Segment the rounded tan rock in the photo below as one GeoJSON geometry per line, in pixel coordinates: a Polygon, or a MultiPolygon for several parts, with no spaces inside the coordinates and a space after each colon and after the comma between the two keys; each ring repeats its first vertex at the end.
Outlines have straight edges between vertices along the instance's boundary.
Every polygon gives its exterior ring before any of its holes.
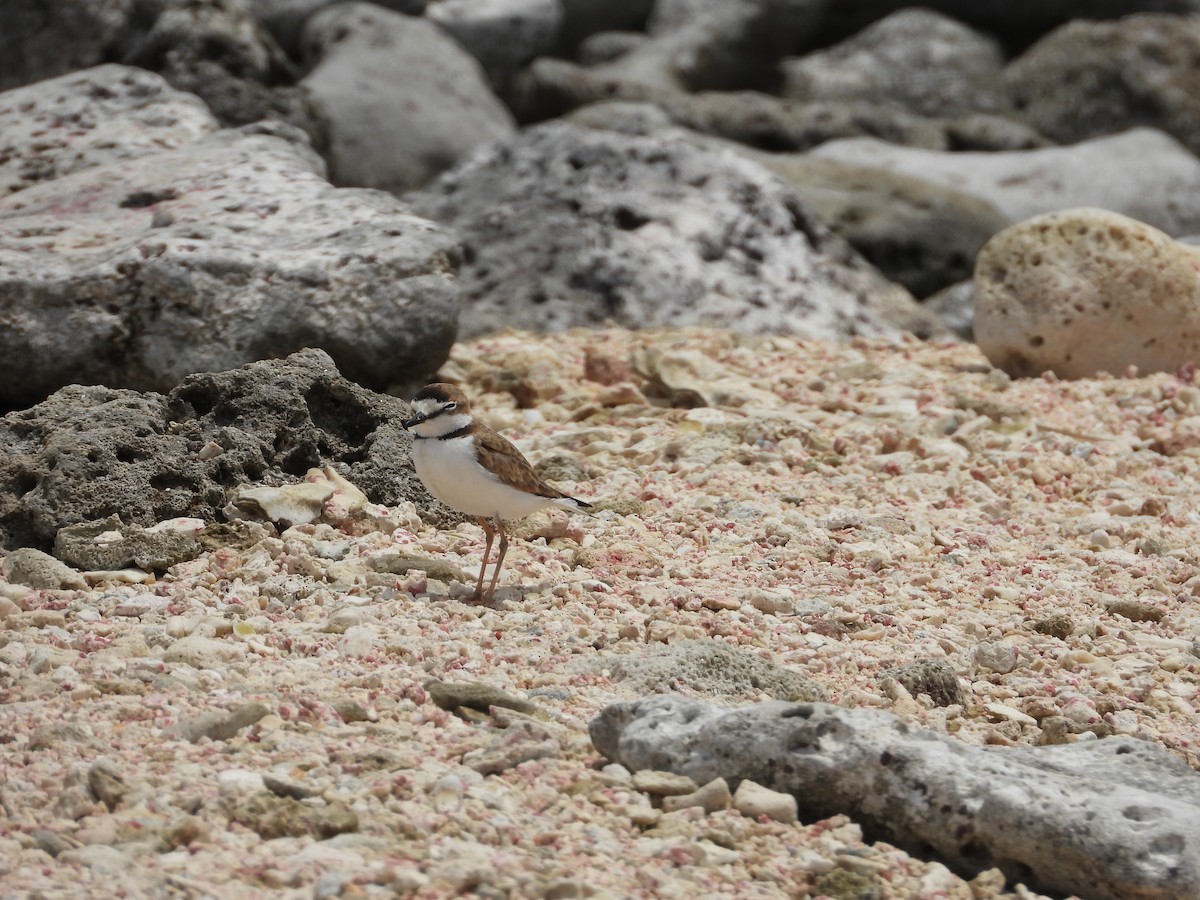
{"type": "Polygon", "coordinates": [[[1179,243],[1155,228],[1119,214],[1100,209],[1076,208],[1033,217],[999,232],[981,250],[976,260],[974,279],[976,291],[975,340],[993,364],[1013,375],[1028,376],[1052,370],[1061,377],[1078,378],[1105,372],[1120,374],[1135,365],[1140,372],[1170,371],[1200,355],[1200,249],[1179,243]]]}

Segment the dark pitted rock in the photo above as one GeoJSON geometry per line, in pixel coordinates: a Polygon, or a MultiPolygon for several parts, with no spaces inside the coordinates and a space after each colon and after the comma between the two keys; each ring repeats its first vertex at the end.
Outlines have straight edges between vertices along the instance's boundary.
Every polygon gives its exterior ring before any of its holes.
{"type": "Polygon", "coordinates": [[[867,138],[831,141],[811,151],[811,155],[910,175],[986,200],[1013,223],[1046,212],[1088,206],[1111,210],[1144,222],[1173,235],[1200,231],[1200,204],[1181,202],[1181,198],[1200,196],[1200,160],[1171,137],[1155,129],[1137,128],[1123,133],[1061,147],[1051,147],[1014,152],[945,152],[902,146],[867,138]]]}
{"type": "Polygon", "coordinates": [[[1009,878],[1038,890],[1110,900],[1134,897],[1173,900],[1200,895],[1200,775],[1165,750],[1132,738],[1114,738],[1049,747],[1005,748],[971,746],[912,725],[888,713],[866,709],[844,709],[821,703],[796,704],[770,702],[733,710],[669,695],[609,705],[588,726],[593,743],[604,756],[634,771],[646,768],[676,772],[703,784],[721,776],[732,785],[745,779],[797,797],[802,821],[846,814],[862,824],[868,835],[921,854],[932,853],[967,875],[998,866],[1009,878]]]}
{"type": "Polygon", "coordinates": [[[563,21],[560,30],[560,50],[569,51],[590,34],[608,31],[639,31],[643,29],[649,15],[655,4],[655,0],[559,0],[563,10],[563,21]]]}
{"type": "Polygon", "coordinates": [[[331,180],[337,185],[378,188],[398,193],[419,187],[485,142],[512,134],[515,127],[512,117],[491,90],[480,65],[455,40],[432,22],[391,12],[367,3],[341,3],[315,14],[307,24],[304,38],[308,54],[316,63],[302,82],[328,125],[331,180]]]}
{"type": "Polygon", "coordinates": [[[557,44],[563,17],[561,0],[440,0],[429,7],[428,18],[444,29],[482,65],[493,86],[504,86],[513,74],[536,58],[550,53],[557,44]]]}
{"type": "Polygon", "coordinates": [[[998,42],[956,21],[926,9],[911,9],[895,13],[835,47],[783,62],[784,96],[795,99],[874,103],[902,107],[920,115],[946,118],[978,112],[1003,114],[1010,106],[1002,80],[1003,54],[998,42]]]}
{"type": "Polygon", "coordinates": [[[98,3],[69,0],[42,5],[10,0],[0,5],[0,90],[33,83],[113,60],[158,72],[178,89],[199,95],[224,125],[240,125],[266,118],[282,119],[305,130],[319,142],[320,126],[301,91],[294,86],[295,71],[268,31],[255,20],[248,0],[106,0],[98,3]]]}
{"type": "MultiPolygon", "coordinates": [[[[250,7],[256,18],[265,25],[285,52],[294,60],[303,57],[303,32],[309,18],[321,9],[335,4],[341,0],[249,0],[250,7]]],[[[377,0],[376,5],[406,15],[421,16],[428,5],[428,0],[377,0]]]]}
{"type": "Polygon", "coordinates": [[[218,129],[218,122],[200,99],[172,88],[160,75],[120,65],[105,65],[57,78],[53,81],[0,93],[0,197],[90,167],[184,146],[218,129]]]}
{"type": "Polygon", "coordinates": [[[803,701],[828,699],[826,691],[799,672],[779,666],[749,651],[711,640],[686,640],[673,644],[619,657],[606,657],[603,665],[611,671],[613,680],[623,682],[634,691],[659,692],[685,690],[716,697],[741,698],[766,694],[778,700],[803,701]]]}
{"type": "Polygon", "coordinates": [[[0,8],[0,91],[52,78],[75,70],[97,65],[110,59],[111,48],[118,45],[130,26],[130,19],[137,4],[136,0],[56,0],[52,3],[34,3],[27,0],[2,0],[0,8]]]}
{"type": "Polygon", "coordinates": [[[967,702],[965,694],[959,682],[957,674],[949,663],[943,659],[928,659],[906,664],[883,672],[884,676],[893,678],[915,697],[923,694],[928,695],[936,706],[944,707],[956,704],[965,706],[967,702]]]}
{"type": "Polygon", "coordinates": [[[814,217],[791,188],[757,165],[726,153],[710,153],[680,140],[633,137],[555,123],[526,130],[511,141],[495,144],[421,191],[405,197],[417,211],[458,230],[468,259],[461,276],[467,301],[460,316],[461,333],[471,336],[509,326],[548,331],[612,321],[633,328],[695,324],[729,327],[744,333],[791,333],[825,337],[924,331],[932,323],[907,292],[887,281],[814,217]]]}
{"type": "Polygon", "coordinates": [[[444,362],[455,333],[458,247],[450,236],[382,193],[333,189],[323,178],[323,165],[295,130],[277,123],[269,134],[250,128],[220,131],[177,149],[96,166],[0,198],[0,313],[8,324],[0,333],[0,406],[11,408],[35,403],[67,383],[96,383],[142,390],[168,390],[191,372],[219,370],[313,346],[325,347],[353,380],[379,388],[420,379],[444,362]]]}
{"type": "Polygon", "coordinates": [[[405,498],[427,507],[432,504],[411,469],[408,438],[399,424],[409,410],[398,398],[374,393],[343,378],[325,352],[310,349],[281,360],[257,362],[237,370],[191,376],[168,396],[97,387],[69,386],[33,408],[0,418],[0,508],[0,545],[49,547],[62,527],[118,515],[124,524],[149,526],[182,515],[216,521],[231,488],[250,482],[278,484],[298,482],[310,468],[326,462],[337,467],[375,502],[393,504],[405,498]]]}
{"type": "Polygon", "coordinates": [[[128,48],[120,61],[161,73],[175,88],[200,96],[225,126],[239,126],[266,118],[285,121],[305,131],[318,147],[323,144],[321,124],[303,91],[294,84],[298,74],[269,31],[256,20],[248,0],[155,0],[150,6],[158,6],[159,12],[145,31],[140,28],[141,17],[134,16],[132,33],[124,39],[128,48]]]}
{"type": "Polygon", "coordinates": [[[1014,104],[1026,121],[1057,142],[1070,143],[1146,125],[1169,133],[1195,153],[1200,151],[1200,17],[1140,14],[1112,22],[1073,21],[1044,38],[1009,65],[1004,75],[1014,104]]]}
{"type": "Polygon", "coordinates": [[[59,530],[54,542],[54,555],[59,559],[81,570],[113,570],[132,565],[151,571],[163,571],[173,565],[197,557],[203,550],[202,545],[191,534],[169,529],[150,530],[136,525],[124,525],[118,516],[114,515],[103,520],[68,526],[59,530]]]}
{"type": "Polygon", "coordinates": [[[673,126],[663,110],[653,105],[615,101],[582,108],[568,118],[573,123],[626,133],[681,138],[709,150],[734,152],[767,168],[787,181],[820,218],[882,272],[920,298],[971,276],[977,250],[1010,222],[986,201],[928,181],[890,171],[817,158],[805,154],[762,151],[731,141],[673,126]]]}

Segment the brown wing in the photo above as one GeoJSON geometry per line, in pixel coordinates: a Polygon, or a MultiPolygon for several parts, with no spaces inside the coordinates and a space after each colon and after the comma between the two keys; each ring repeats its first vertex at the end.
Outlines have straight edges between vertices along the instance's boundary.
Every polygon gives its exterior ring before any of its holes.
{"type": "Polygon", "coordinates": [[[502,482],[517,489],[552,499],[568,497],[539,478],[530,464],[512,442],[486,426],[477,424],[474,435],[476,452],[481,463],[493,471],[502,482]]]}

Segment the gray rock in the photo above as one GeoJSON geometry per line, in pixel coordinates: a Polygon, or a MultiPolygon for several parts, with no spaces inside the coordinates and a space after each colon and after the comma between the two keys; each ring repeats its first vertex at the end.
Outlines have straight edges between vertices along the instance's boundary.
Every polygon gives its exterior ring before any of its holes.
{"type": "Polygon", "coordinates": [[[888,277],[921,298],[971,276],[977,252],[989,238],[1009,223],[992,205],[976,197],[907,175],[794,153],[762,151],[724,139],[676,127],[658,106],[617,101],[584,107],[569,116],[572,123],[625,133],[680,138],[705,149],[734,152],[770,170],[792,185],[803,200],[827,224],[888,277]]]}
{"type": "Polygon", "coordinates": [[[825,337],[923,330],[931,323],[907,293],[886,281],[813,217],[791,189],[760,167],[730,154],[707,153],[679,140],[640,138],[553,124],[533,128],[478,155],[408,199],[417,211],[458,230],[468,258],[461,277],[467,300],[459,320],[462,335],[476,335],[507,326],[549,331],[613,321],[631,328],[703,324],[752,333],[791,333],[825,337]]]}
{"type": "Polygon", "coordinates": [[[1126,132],[1073,145],[1007,153],[941,152],[897,146],[868,138],[829,142],[813,150],[811,155],[911,175],[981,198],[996,207],[1012,223],[1042,213],[1073,207],[1090,206],[1118,212],[1154,226],[1172,235],[1200,231],[1200,160],[1171,137],[1153,129],[1138,128],[1126,132]]]}
{"type": "MultiPolygon", "coordinates": [[[[265,25],[286,53],[293,58],[303,57],[303,32],[309,18],[321,9],[335,4],[341,0],[249,0],[249,5],[256,18],[265,25]]],[[[428,0],[375,0],[375,5],[411,16],[421,16],[426,9],[428,0]]]]}
{"type": "Polygon", "coordinates": [[[493,85],[505,85],[514,73],[536,58],[552,51],[556,45],[564,14],[560,0],[439,0],[428,9],[426,16],[444,29],[482,65],[493,85]]]}
{"type": "Polygon", "coordinates": [[[432,503],[411,470],[409,438],[399,424],[409,410],[401,400],[369,391],[341,377],[329,356],[311,349],[282,360],[258,362],[233,371],[192,376],[168,396],[96,387],[68,386],[38,406],[0,418],[0,508],[0,545],[49,547],[62,527],[118,515],[124,523],[148,526],[176,516],[197,516],[214,522],[227,501],[227,491],[248,481],[279,484],[299,481],[309,469],[323,462],[333,464],[375,502],[394,504],[404,497],[425,505],[432,503]],[[220,452],[199,453],[210,443],[220,452]]]}
{"type": "Polygon", "coordinates": [[[265,119],[283,120],[305,131],[320,146],[321,128],[304,92],[293,85],[297,76],[290,62],[269,32],[255,19],[248,0],[151,0],[131,15],[121,62],[160,72],[172,86],[200,96],[224,126],[238,126],[265,119]]]}
{"type": "Polygon", "coordinates": [[[266,704],[259,702],[252,702],[243,704],[231,710],[216,710],[181,721],[165,730],[167,737],[177,738],[194,743],[205,737],[213,741],[228,741],[244,729],[254,724],[272,711],[266,704]]]}
{"type": "Polygon", "coordinates": [[[109,58],[110,48],[119,43],[126,31],[137,0],[56,0],[52,3],[35,3],[28,0],[0,0],[0,87],[0,91],[48,79],[75,70],[97,65],[109,58]]]}
{"type": "Polygon", "coordinates": [[[77,571],[50,555],[32,547],[20,547],[7,554],[3,560],[2,569],[4,577],[12,584],[20,584],[37,589],[85,589],[88,585],[77,571]]]}
{"type": "MultiPolygon", "coordinates": [[[[686,640],[638,653],[606,658],[602,661],[614,680],[622,682],[630,689],[644,693],[685,690],[713,697],[734,698],[765,694],[781,701],[824,700],[827,696],[825,690],[799,672],[781,667],[749,651],[711,640],[686,640]]],[[[712,779],[699,779],[698,783],[702,784],[712,779]]]]}
{"type": "Polygon", "coordinates": [[[1021,117],[1057,142],[1071,143],[1140,126],[1156,127],[1176,138],[1196,154],[1200,151],[1200,20],[1190,16],[1144,15],[1126,17],[1117,22],[1073,21],[1044,38],[1007,66],[1005,81],[1021,117]]]}
{"type": "Polygon", "coordinates": [[[968,701],[952,666],[945,659],[927,659],[913,662],[885,671],[883,676],[893,678],[898,682],[914,697],[924,694],[928,696],[936,706],[943,707],[957,704],[965,706],[968,701]]]}
{"type": "Polygon", "coordinates": [[[560,0],[564,16],[560,34],[561,49],[568,50],[574,47],[587,36],[598,32],[620,30],[642,30],[656,0],[560,0]]]}
{"type": "Polygon", "coordinates": [[[1006,218],[987,200],[929,181],[905,174],[805,155],[749,151],[749,156],[787,180],[820,218],[890,279],[904,286],[917,297],[925,297],[971,276],[976,255],[989,238],[1009,224],[1006,218]]]}
{"type": "Polygon", "coordinates": [[[784,96],[794,99],[876,103],[902,107],[918,114],[936,117],[952,117],[976,112],[1003,113],[1010,105],[1002,80],[1003,55],[999,43],[952,19],[926,9],[909,9],[893,14],[837,46],[783,62],[784,96]]]}
{"type": "Polygon", "coordinates": [[[611,62],[639,47],[649,39],[647,35],[641,32],[621,31],[607,31],[590,36],[579,45],[578,52],[579,62],[585,66],[595,66],[611,62]]]}
{"type": "Polygon", "coordinates": [[[294,76],[290,63],[267,30],[254,19],[248,0],[57,0],[50,4],[30,3],[26,0],[1,0],[0,7],[0,90],[33,83],[113,60],[159,72],[176,88],[200,95],[224,125],[240,125],[266,117],[286,120],[316,137],[321,131],[303,94],[293,86],[294,76]]]}
{"type": "Polygon", "coordinates": [[[479,64],[456,42],[432,22],[393,13],[366,3],[343,3],[318,12],[307,23],[304,39],[309,57],[317,62],[302,82],[328,124],[330,169],[333,182],[345,186],[372,187],[397,192],[418,188],[485,141],[510,135],[515,127],[510,114],[491,91],[479,64]]]}
{"type": "Polygon", "coordinates": [[[131,789],[124,774],[112,760],[102,758],[95,761],[88,770],[87,777],[88,784],[92,792],[111,812],[122,802],[131,789]]]}
{"type": "Polygon", "coordinates": [[[172,89],[160,75],[120,65],[103,65],[43,83],[0,93],[0,197],[82,169],[184,146],[218,129],[218,122],[198,97],[172,89]]]}
{"type": "Polygon", "coordinates": [[[967,341],[974,341],[974,313],[975,297],[974,280],[969,278],[944,288],[925,299],[923,303],[924,308],[937,316],[947,329],[967,341]]]}
{"type": "Polygon", "coordinates": [[[277,125],[273,135],[250,129],[220,131],[179,149],[91,167],[0,199],[0,312],[8,324],[0,334],[0,404],[10,408],[36,402],[68,382],[166,391],[191,372],[226,369],[258,358],[282,356],[306,346],[324,346],[356,381],[381,388],[398,381],[416,381],[445,360],[455,330],[457,246],[450,237],[382,193],[333,189],[322,177],[323,167],[295,130],[277,125]]]}
{"type": "Polygon", "coordinates": [[[883,711],[773,702],[739,709],[721,708],[672,695],[607,706],[590,725],[591,740],[604,756],[634,771],[645,768],[673,771],[705,783],[720,776],[733,783],[746,779],[796,796],[803,820],[845,813],[861,823],[868,833],[916,853],[933,853],[968,875],[997,866],[1010,878],[1036,889],[1108,900],[1133,897],[1172,900],[1200,895],[1200,776],[1168,752],[1134,739],[1118,738],[1028,749],[971,746],[913,726],[883,711]]]}
{"type": "MultiPolygon", "coordinates": [[[[938,11],[979,29],[993,33],[1007,43],[1025,46],[1046,32],[1072,19],[1110,19],[1145,11],[1192,13],[1200,11],[1200,4],[1195,0],[1041,0],[1015,7],[1010,0],[927,0],[920,5],[938,11]]],[[[911,0],[839,0],[828,7],[826,15],[826,34],[844,35],[854,33],[889,14],[912,5],[911,0]]]]}
{"type": "Polygon", "coordinates": [[[180,562],[194,558],[202,552],[203,546],[191,535],[178,531],[167,529],[152,531],[137,525],[124,525],[116,514],[103,520],[67,526],[59,530],[54,540],[54,555],[59,559],[77,568],[85,570],[116,570],[132,565],[150,571],[162,571],[180,562]]]}
{"type": "Polygon", "coordinates": [[[761,86],[774,81],[777,61],[795,50],[815,29],[828,0],[658,0],[647,26],[651,39],[598,70],[603,74],[622,80],[687,91],[722,90],[761,86]]]}
{"type": "Polygon", "coordinates": [[[790,100],[752,91],[705,92],[697,94],[626,80],[599,69],[587,69],[566,61],[546,58],[535,61],[518,79],[520,89],[512,99],[522,119],[540,119],[562,116],[579,107],[613,100],[652,103],[661,108],[672,122],[695,130],[727,138],[770,152],[807,150],[833,139],[873,136],[890,143],[940,150],[1001,150],[1024,149],[1049,143],[1031,127],[1000,116],[976,114],[939,121],[884,104],[790,100]]]}

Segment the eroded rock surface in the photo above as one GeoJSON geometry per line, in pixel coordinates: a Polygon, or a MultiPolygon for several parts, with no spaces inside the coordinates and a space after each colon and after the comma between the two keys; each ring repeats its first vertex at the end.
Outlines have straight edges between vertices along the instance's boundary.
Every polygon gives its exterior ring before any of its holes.
{"type": "Polygon", "coordinates": [[[704,151],[681,140],[637,137],[555,124],[533,128],[476,156],[424,189],[406,197],[418,212],[455,229],[464,242],[462,335],[475,335],[507,326],[547,331],[614,321],[633,327],[694,324],[722,325],[744,333],[791,333],[828,337],[927,330],[933,323],[905,290],[888,282],[815,218],[793,190],[758,165],[729,154],[704,151]]]}
{"type": "Polygon", "coordinates": [[[326,353],[310,349],[282,360],[254,363],[237,370],[191,376],[169,395],[79,386],[66,387],[37,406],[0,418],[0,443],[7,451],[0,459],[0,545],[50,548],[60,527],[118,516],[125,524],[147,526],[185,515],[216,522],[232,488],[247,483],[279,484],[298,481],[312,467],[327,463],[340,467],[375,503],[427,498],[410,467],[407,439],[399,423],[408,413],[402,400],[368,391],[342,377],[326,353]]]}
{"type": "MultiPolygon", "coordinates": [[[[284,356],[309,345],[325,348],[352,379],[377,388],[422,378],[444,362],[455,333],[457,243],[384,193],[334,189],[324,178],[324,166],[298,132],[281,124],[219,131],[173,149],[92,165],[0,198],[0,311],[7,325],[0,333],[0,405],[12,408],[36,403],[66,383],[96,383],[118,388],[166,391],[192,372],[225,370],[256,359],[284,356]]],[[[33,102],[65,92],[90,90],[93,80],[68,76],[62,85],[43,83],[24,90],[33,102]]],[[[132,143],[139,146],[138,110],[130,106],[132,143]]]]}
{"type": "Polygon", "coordinates": [[[1111,900],[1135,897],[1175,900],[1200,894],[1200,775],[1161,748],[1128,737],[1042,748],[981,748],[911,726],[892,714],[869,709],[845,709],[826,704],[772,702],[736,709],[717,707],[670,694],[607,707],[589,726],[592,739],[599,752],[632,770],[647,768],[683,773],[701,785],[721,776],[732,784],[744,779],[797,796],[802,820],[846,813],[884,839],[904,847],[929,849],[965,873],[999,867],[1008,877],[1039,889],[1111,900]]]}

